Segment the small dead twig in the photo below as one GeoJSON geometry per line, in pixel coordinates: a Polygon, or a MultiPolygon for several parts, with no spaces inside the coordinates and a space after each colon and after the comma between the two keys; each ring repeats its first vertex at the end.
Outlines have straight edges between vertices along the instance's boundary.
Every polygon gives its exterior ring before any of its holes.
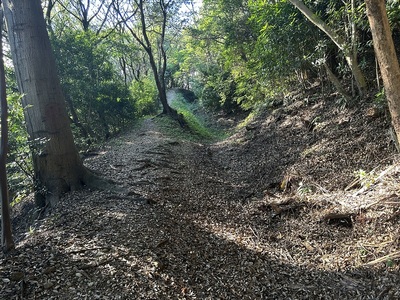
{"type": "Polygon", "coordinates": [[[91,263],[84,265],[83,264],[80,268],[80,270],[86,270],[91,268],[95,268],[112,262],[115,260],[113,259],[108,259],[98,262],[91,263]]]}
{"type": "Polygon", "coordinates": [[[377,248],[381,249],[385,247],[386,247],[394,242],[393,240],[388,240],[390,241],[387,241],[375,244],[370,243],[366,243],[362,244],[362,247],[373,248],[377,248]]]}
{"type": "Polygon", "coordinates": [[[105,247],[100,247],[88,248],[75,250],[69,251],[68,250],[67,254],[73,254],[85,252],[89,251],[102,250],[104,249],[111,250],[111,247],[107,246],[103,246],[105,247]]]}
{"type": "Polygon", "coordinates": [[[397,251],[379,258],[364,264],[369,266],[373,265],[391,260],[400,258],[400,250],[398,251],[397,251]]]}
{"type": "Polygon", "coordinates": [[[393,198],[398,197],[398,195],[394,193],[394,194],[389,195],[377,200],[372,203],[371,203],[364,207],[364,209],[367,209],[380,203],[382,205],[399,205],[400,203],[400,202],[393,202],[387,201],[385,200],[389,200],[393,198]]]}
{"type": "Polygon", "coordinates": [[[267,196],[270,197],[275,198],[279,198],[279,197],[272,193],[267,190],[266,190],[263,192],[266,198],[267,196]]]}
{"type": "Polygon", "coordinates": [[[348,191],[352,189],[361,184],[361,179],[359,178],[357,178],[351,182],[344,190],[344,191],[348,191]]]}
{"type": "Polygon", "coordinates": [[[159,248],[165,245],[169,242],[169,239],[166,239],[162,240],[155,245],[155,248],[159,248]]]}
{"type": "Polygon", "coordinates": [[[393,169],[396,166],[392,165],[385,170],[381,172],[379,176],[373,180],[370,184],[364,186],[359,190],[353,194],[354,197],[359,195],[367,191],[371,186],[375,185],[378,181],[382,180],[383,177],[393,169]]]}

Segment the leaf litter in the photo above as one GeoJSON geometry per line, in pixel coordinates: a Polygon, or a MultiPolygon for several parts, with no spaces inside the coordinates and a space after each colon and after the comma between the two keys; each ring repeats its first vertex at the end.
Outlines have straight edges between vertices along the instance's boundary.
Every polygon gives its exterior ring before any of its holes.
{"type": "Polygon", "coordinates": [[[83,190],[66,194],[58,205],[44,215],[34,214],[32,199],[27,199],[23,205],[14,209],[14,231],[18,245],[14,253],[0,256],[0,299],[338,299],[395,299],[400,297],[399,287],[399,232],[400,210],[399,185],[400,163],[386,132],[388,125],[383,117],[371,119],[364,113],[369,107],[337,109],[330,99],[312,102],[294,98],[292,102],[271,112],[266,112],[226,140],[211,144],[201,144],[166,135],[153,120],[146,120],[142,127],[113,140],[94,156],[86,158],[85,165],[124,186],[125,193],[83,190]]]}

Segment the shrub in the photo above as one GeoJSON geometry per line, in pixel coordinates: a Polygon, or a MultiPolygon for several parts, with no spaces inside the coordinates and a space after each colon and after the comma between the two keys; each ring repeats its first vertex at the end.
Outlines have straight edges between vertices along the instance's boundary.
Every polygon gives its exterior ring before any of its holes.
{"type": "Polygon", "coordinates": [[[158,102],[157,104],[158,93],[157,88],[154,81],[148,78],[143,79],[139,81],[133,81],[130,88],[132,96],[135,100],[134,99],[135,112],[139,117],[156,113],[158,109],[158,102]]]}

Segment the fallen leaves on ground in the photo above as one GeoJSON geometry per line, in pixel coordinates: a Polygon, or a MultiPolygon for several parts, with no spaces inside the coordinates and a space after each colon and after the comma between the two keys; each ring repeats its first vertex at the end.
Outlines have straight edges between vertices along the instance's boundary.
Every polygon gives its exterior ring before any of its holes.
{"type": "Polygon", "coordinates": [[[121,185],[121,193],[85,190],[68,193],[58,205],[43,216],[25,213],[33,206],[28,199],[20,210],[14,212],[17,247],[13,253],[0,257],[0,298],[5,299],[339,299],[399,299],[399,223],[400,217],[399,182],[400,166],[387,139],[383,134],[386,125],[380,118],[366,119],[358,109],[337,110],[323,101],[311,103],[298,100],[284,108],[265,114],[224,141],[208,145],[180,140],[163,135],[153,120],[146,120],[141,129],[132,131],[107,144],[98,155],[87,157],[86,165],[121,185]],[[345,190],[354,180],[354,172],[362,168],[369,171],[377,167],[374,179],[362,187],[360,181],[345,190]],[[25,215],[36,216],[29,223],[25,215]],[[312,120],[312,128],[303,120],[312,120]]]}

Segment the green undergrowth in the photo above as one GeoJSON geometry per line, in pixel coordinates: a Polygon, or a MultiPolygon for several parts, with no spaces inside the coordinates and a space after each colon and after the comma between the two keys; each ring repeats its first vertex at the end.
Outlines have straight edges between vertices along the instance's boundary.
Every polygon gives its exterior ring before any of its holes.
{"type": "Polygon", "coordinates": [[[179,114],[183,115],[187,125],[183,128],[179,126],[178,122],[166,117],[158,118],[157,121],[160,125],[161,129],[166,133],[176,138],[199,142],[213,142],[224,139],[228,136],[227,132],[215,126],[205,112],[195,103],[188,103],[181,96],[177,96],[175,100],[171,103],[171,107],[177,110],[179,114]]]}
{"type": "Polygon", "coordinates": [[[237,129],[240,129],[246,126],[255,120],[259,113],[260,112],[257,112],[253,111],[249,113],[247,117],[236,126],[237,129]]]}

